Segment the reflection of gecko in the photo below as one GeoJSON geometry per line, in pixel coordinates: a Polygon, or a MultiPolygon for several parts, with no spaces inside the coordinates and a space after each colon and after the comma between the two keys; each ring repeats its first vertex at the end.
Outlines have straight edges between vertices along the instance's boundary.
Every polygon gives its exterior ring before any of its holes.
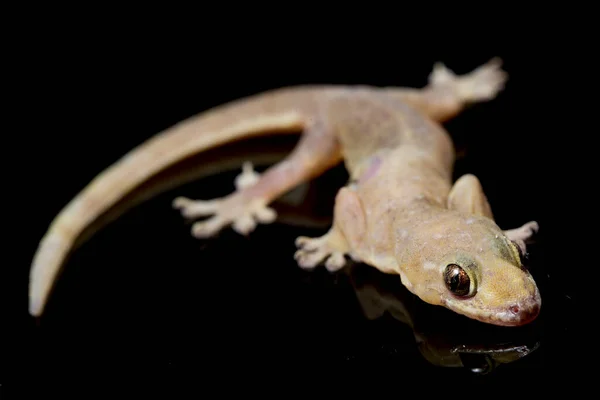
{"type": "Polygon", "coordinates": [[[488,203],[478,180],[472,175],[463,176],[452,185],[452,168],[455,156],[451,140],[440,124],[459,113],[467,103],[493,99],[504,84],[506,76],[499,66],[499,60],[493,60],[468,74],[459,77],[440,64],[435,66],[424,89],[329,86],[307,86],[275,90],[215,108],[181,123],[141,145],[98,176],[61,211],[42,240],[33,261],[30,282],[30,313],[40,315],[57,274],[78,235],[101,214],[134,188],[154,174],[189,155],[239,139],[270,133],[292,133],[304,130],[301,140],[288,158],[270,168],[261,177],[247,167],[236,181],[237,190],[229,196],[206,201],[178,198],[173,202],[186,218],[212,217],[193,225],[192,234],[200,238],[212,236],[230,224],[238,233],[247,234],[259,224],[275,221],[276,214],[269,204],[284,193],[343,161],[351,177],[350,183],[339,190],[335,203],[333,224],[329,232],[319,238],[298,237],[296,258],[302,268],[312,268],[323,261],[330,271],[345,266],[345,254],[385,272],[399,274],[404,285],[424,301],[443,306],[474,319],[499,325],[520,325],[530,321],[538,314],[541,302],[537,287],[529,273],[523,268],[520,254],[525,251],[524,242],[537,228],[535,221],[513,230],[503,231],[495,223],[488,203]]]}
{"type": "Polygon", "coordinates": [[[357,264],[345,269],[365,317],[370,320],[379,319],[387,313],[395,319],[409,326],[413,332],[420,352],[426,360],[437,366],[452,367],[466,367],[477,373],[489,373],[499,365],[513,362],[530,354],[538,348],[540,343],[536,336],[519,331],[510,330],[494,331],[493,326],[487,325],[493,330],[477,329],[475,334],[472,325],[456,323],[459,319],[435,318],[434,309],[422,307],[425,303],[420,302],[388,275],[383,274],[372,268],[368,268],[361,264],[357,264]]]}

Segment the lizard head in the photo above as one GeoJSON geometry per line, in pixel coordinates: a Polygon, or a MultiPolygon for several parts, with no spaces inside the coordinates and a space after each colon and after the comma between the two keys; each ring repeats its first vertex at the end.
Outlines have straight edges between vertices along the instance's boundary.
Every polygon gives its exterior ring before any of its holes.
{"type": "Polygon", "coordinates": [[[486,323],[504,326],[517,326],[529,323],[538,316],[541,305],[541,297],[535,281],[523,264],[525,248],[523,244],[511,241],[493,221],[483,217],[456,215],[447,216],[451,221],[441,224],[423,225],[412,239],[408,251],[404,253],[404,262],[401,274],[402,281],[408,289],[428,303],[441,305],[455,312],[486,323]]]}

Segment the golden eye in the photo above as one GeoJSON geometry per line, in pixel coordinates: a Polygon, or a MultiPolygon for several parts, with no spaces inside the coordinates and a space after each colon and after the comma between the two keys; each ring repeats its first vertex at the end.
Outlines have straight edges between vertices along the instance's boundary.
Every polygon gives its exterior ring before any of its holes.
{"type": "Polygon", "coordinates": [[[471,284],[471,279],[468,274],[463,268],[456,264],[448,264],[445,270],[444,275],[444,280],[447,288],[454,294],[458,296],[462,297],[474,294],[474,285],[471,284]]]}

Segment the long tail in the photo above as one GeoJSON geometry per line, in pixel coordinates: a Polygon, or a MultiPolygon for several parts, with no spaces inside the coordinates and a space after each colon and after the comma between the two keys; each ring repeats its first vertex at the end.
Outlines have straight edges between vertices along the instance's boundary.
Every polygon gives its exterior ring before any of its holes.
{"type": "Polygon", "coordinates": [[[71,201],[61,211],[53,221],[40,243],[32,263],[29,286],[29,312],[34,316],[40,316],[63,263],[70,253],[75,242],[85,228],[132,190],[152,176],[169,166],[196,153],[230,142],[271,132],[292,132],[301,130],[310,116],[313,96],[321,90],[315,87],[280,89],[233,102],[213,109],[188,119],[155,136],[131,151],[95,178],[71,201]]]}

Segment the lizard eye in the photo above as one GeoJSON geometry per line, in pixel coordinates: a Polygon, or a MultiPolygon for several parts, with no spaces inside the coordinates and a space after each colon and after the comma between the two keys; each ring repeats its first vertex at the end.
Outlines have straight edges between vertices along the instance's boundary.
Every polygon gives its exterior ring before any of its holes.
{"type": "Polygon", "coordinates": [[[468,274],[463,268],[456,264],[447,264],[444,274],[444,280],[447,288],[454,294],[461,297],[471,296],[474,295],[475,290],[475,286],[468,274]]]}

